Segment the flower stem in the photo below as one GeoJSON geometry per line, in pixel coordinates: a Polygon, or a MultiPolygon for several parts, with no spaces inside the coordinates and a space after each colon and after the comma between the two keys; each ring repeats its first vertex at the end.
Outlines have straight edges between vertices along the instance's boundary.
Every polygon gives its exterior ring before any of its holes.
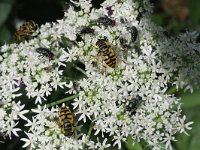
{"type": "MultiPolygon", "coordinates": [[[[87,137],[88,135],[88,139],[90,139],[90,136],[94,125],[92,121],[88,130],[87,137]]],[[[84,149],[87,149],[87,145],[85,143],[84,145],[84,149]]]]}
{"type": "Polygon", "coordinates": [[[91,122],[88,132],[87,136],[90,137],[94,124],[91,122]]]}
{"type": "Polygon", "coordinates": [[[87,76],[86,72],[82,69],[74,64],[73,63],[73,67],[84,74],[85,75],[87,76]]]}
{"type": "Polygon", "coordinates": [[[46,107],[51,107],[55,105],[69,101],[70,101],[79,96],[78,94],[74,95],[73,95],[59,100],[51,103],[46,105],[48,106],[46,107]]]}

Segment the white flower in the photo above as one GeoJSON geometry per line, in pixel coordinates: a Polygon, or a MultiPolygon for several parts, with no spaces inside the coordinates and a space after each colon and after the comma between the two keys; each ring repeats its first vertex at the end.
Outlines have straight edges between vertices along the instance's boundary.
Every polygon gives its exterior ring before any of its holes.
{"type": "Polygon", "coordinates": [[[27,138],[22,138],[20,139],[26,143],[22,146],[24,148],[30,145],[32,147],[30,148],[35,148],[35,146],[36,142],[35,144],[37,135],[28,133],[25,134],[29,137],[27,138]]]}
{"type": "Polygon", "coordinates": [[[61,78],[57,77],[53,78],[53,81],[51,82],[51,86],[56,90],[57,90],[58,86],[62,88],[64,88],[64,87],[66,83],[65,82],[61,82],[61,78]]]}
{"type": "MultiPolygon", "coordinates": [[[[85,123],[86,121],[86,117],[87,117],[91,120],[89,111],[87,109],[83,108],[79,110],[80,115],[81,114],[78,120],[78,121],[83,120],[85,123]]],[[[78,114],[78,113],[77,112],[77,114],[78,114]]]]}
{"type": "Polygon", "coordinates": [[[126,139],[122,136],[124,135],[120,135],[118,132],[118,134],[114,136],[114,139],[115,141],[113,145],[115,146],[116,144],[120,150],[121,146],[121,142],[125,140],[126,139]]]}
{"type": "Polygon", "coordinates": [[[66,87],[70,89],[65,93],[74,94],[78,93],[76,92],[78,84],[77,86],[77,83],[73,83],[71,80],[69,84],[66,84],[66,87]]]}
{"type": "Polygon", "coordinates": [[[2,120],[6,114],[6,111],[2,108],[0,108],[0,120],[2,120]]]}
{"type": "Polygon", "coordinates": [[[23,110],[25,106],[26,105],[22,105],[20,106],[21,103],[20,100],[17,104],[13,103],[12,102],[13,105],[12,110],[13,108],[12,112],[13,114],[20,117],[24,120],[27,120],[27,118],[23,115],[29,112],[29,110],[23,110]]]}
{"type": "Polygon", "coordinates": [[[107,138],[104,139],[102,143],[98,141],[100,140],[97,138],[97,143],[94,145],[96,145],[95,148],[101,150],[103,150],[111,146],[111,144],[106,144],[107,140],[107,138]]]}
{"type": "Polygon", "coordinates": [[[52,89],[48,83],[47,84],[43,84],[41,87],[41,88],[44,92],[46,96],[52,95],[51,94],[52,89]]]}
{"type": "Polygon", "coordinates": [[[169,149],[172,150],[172,147],[171,142],[173,141],[177,141],[174,139],[176,138],[169,134],[166,134],[166,136],[163,141],[165,144],[165,149],[169,149]]]}
{"type": "Polygon", "coordinates": [[[6,126],[7,130],[6,134],[9,136],[10,140],[11,138],[11,134],[12,132],[15,136],[19,136],[17,132],[22,130],[19,128],[15,128],[15,126],[19,123],[15,123],[12,121],[11,123],[7,124],[7,128],[6,126]]]}
{"type": "Polygon", "coordinates": [[[36,97],[35,102],[35,104],[40,103],[41,104],[42,103],[42,99],[45,100],[46,100],[44,96],[44,91],[42,90],[37,90],[39,89],[36,90],[32,93],[34,98],[35,97],[36,97]]]}
{"type": "Polygon", "coordinates": [[[193,129],[189,126],[193,124],[193,122],[191,122],[185,123],[186,118],[185,114],[182,119],[180,117],[180,123],[179,130],[180,128],[180,133],[186,133],[184,134],[189,135],[186,131],[186,129],[189,130],[193,129]]]}

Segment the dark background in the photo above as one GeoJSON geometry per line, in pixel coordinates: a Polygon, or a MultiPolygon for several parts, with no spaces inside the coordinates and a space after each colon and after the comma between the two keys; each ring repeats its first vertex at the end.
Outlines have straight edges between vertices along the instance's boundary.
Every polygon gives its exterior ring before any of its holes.
{"type": "MultiPolygon", "coordinates": [[[[47,22],[52,22],[62,18],[64,14],[65,3],[70,1],[64,0],[0,0],[0,46],[6,43],[8,44],[14,42],[13,37],[14,33],[16,29],[16,24],[20,21],[27,20],[33,20],[39,25],[43,24],[47,22]]],[[[164,27],[170,34],[174,36],[181,32],[185,32],[185,30],[193,30],[200,31],[200,0],[149,0],[155,4],[154,13],[152,19],[155,23],[164,27]]],[[[189,131],[190,136],[188,136],[181,134],[176,137],[179,140],[173,144],[175,150],[199,150],[200,144],[200,116],[199,118],[200,110],[200,91],[196,91],[192,94],[188,92],[184,94],[181,90],[179,94],[182,99],[183,106],[183,113],[187,115],[188,120],[194,121],[193,130],[189,131]]],[[[15,137],[11,140],[7,139],[4,143],[0,143],[0,150],[16,150],[21,149],[23,142],[20,142],[18,138],[15,137]]],[[[142,150],[141,145],[138,144],[133,148],[129,142],[124,145],[122,149],[137,150],[142,150]]],[[[99,7],[99,4],[104,0],[92,0],[94,7],[99,7]]]]}

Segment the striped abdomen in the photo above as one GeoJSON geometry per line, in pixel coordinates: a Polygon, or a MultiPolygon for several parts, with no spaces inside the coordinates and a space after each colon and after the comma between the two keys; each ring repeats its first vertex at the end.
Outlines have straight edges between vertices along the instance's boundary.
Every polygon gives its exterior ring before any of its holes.
{"type": "Polygon", "coordinates": [[[116,56],[114,50],[111,48],[110,47],[107,53],[101,53],[102,55],[103,60],[105,63],[107,65],[112,68],[115,68],[116,64],[116,56]]]}
{"type": "Polygon", "coordinates": [[[99,53],[101,54],[102,58],[106,65],[107,65],[112,68],[115,68],[116,64],[116,56],[114,48],[111,44],[104,39],[100,39],[96,42],[96,46],[97,45],[99,49],[99,53]]]}
{"type": "Polygon", "coordinates": [[[75,128],[74,127],[74,119],[72,114],[69,108],[67,107],[61,107],[59,111],[59,124],[61,128],[61,131],[65,136],[69,137],[73,135],[74,133],[75,128]]]}

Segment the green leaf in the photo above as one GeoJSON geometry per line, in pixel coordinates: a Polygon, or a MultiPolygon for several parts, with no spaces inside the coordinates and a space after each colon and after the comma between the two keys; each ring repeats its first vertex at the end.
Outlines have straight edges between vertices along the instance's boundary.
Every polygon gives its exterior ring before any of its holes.
{"type": "Polygon", "coordinates": [[[178,134],[176,140],[178,140],[174,143],[177,145],[173,147],[178,147],[178,149],[183,150],[187,150],[190,144],[190,140],[191,136],[188,136],[184,134],[178,134]]]}
{"type": "Polygon", "coordinates": [[[9,42],[11,38],[11,35],[7,27],[4,25],[5,26],[1,26],[0,29],[0,45],[4,44],[5,42],[9,42]]]}
{"type": "Polygon", "coordinates": [[[153,15],[151,19],[152,19],[156,24],[161,25],[164,23],[163,20],[163,16],[161,14],[157,15],[155,15],[157,14],[153,15]]]}
{"type": "Polygon", "coordinates": [[[184,93],[181,97],[181,102],[183,103],[182,107],[185,108],[189,108],[200,105],[200,90],[197,91],[193,92],[195,93],[188,93],[190,92],[184,93]]]}
{"type": "Polygon", "coordinates": [[[187,131],[186,132],[190,135],[188,136],[183,133],[181,134],[178,134],[176,138],[177,140],[177,142],[175,142],[176,146],[174,146],[178,148],[178,150],[199,150],[200,144],[199,140],[200,138],[200,116],[199,118],[200,110],[198,105],[197,107],[187,108],[189,109],[184,109],[183,115],[184,113],[187,117],[187,122],[189,120],[195,122],[191,125],[192,129],[193,130],[187,131]]]}
{"type": "Polygon", "coordinates": [[[0,26],[5,22],[10,12],[12,5],[12,3],[0,2],[0,26]]]}
{"type": "Polygon", "coordinates": [[[199,10],[200,6],[200,0],[190,0],[189,3],[189,8],[190,16],[194,25],[198,25],[198,24],[200,21],[200,8],[199,10]]]}
{"type": "Polygon", "coordinates": [[[200,138],[200,132],[199,132],[195,135],[194,135],[191,141],[190,145],[188,149],[195,150],[199,150],[200,144],[199,140],[200,138]]]}

